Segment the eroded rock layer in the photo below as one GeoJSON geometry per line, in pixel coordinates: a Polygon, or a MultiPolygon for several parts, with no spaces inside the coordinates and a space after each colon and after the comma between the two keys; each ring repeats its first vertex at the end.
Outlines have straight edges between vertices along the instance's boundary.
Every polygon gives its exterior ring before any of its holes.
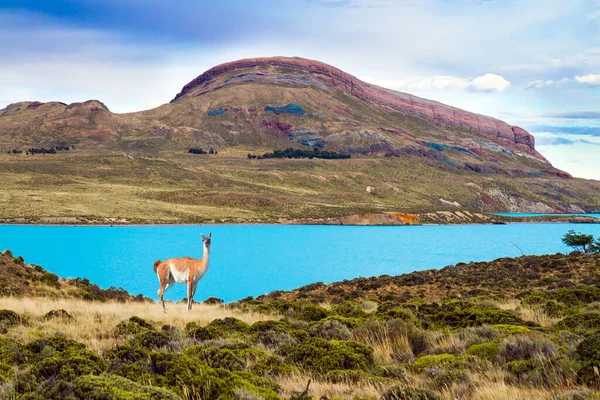
{"type": "Polygon", "coordinates": [[[382,88],[365,82],[339,69],[321,62],[301,58],[272,57],[244,59],[219,65],[208,70],[184,86],[181,92],[173,99],[172,103],[184,98],[199,96],[228,85],[261,81],[265,81],[280,84],[300,86],[309,86],[313,85],[326,90],[337,89],[368,103],[387,109],[418,117],[444,125],[469,130],[493,139],[501,144],[521,150],[540,159],[545,160],[535,149],[534,137],[522,128],[510,125],[500,120],[470,112],[408,94],[382,88]],[[282,73],[280,69],[288,69],[290,73],[282,73]],[[227,75],[227,79],[217,79],[227,75]],[[237,70],[240,74],[234,75],[237,70]]]}

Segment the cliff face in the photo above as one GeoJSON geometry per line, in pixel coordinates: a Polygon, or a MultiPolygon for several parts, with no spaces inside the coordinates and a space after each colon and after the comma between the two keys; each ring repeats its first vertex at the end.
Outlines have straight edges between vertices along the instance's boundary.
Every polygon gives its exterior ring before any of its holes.
{"type": "Polygon", "coordinates": [[[536,151],[534,137],[522,128],[510,125],[500,120],[477,114],[401,92],[393,91],[369,84],[339,69],[321,62],[299,58],[271,57],[245,59],[215,66],[185,85],[170,103],[174,103],[184,98],[197,97],[229,85],[259,81],[301,86],[313,85],[326,90],[336,89],[353,96],[369,104],[376,105],[384,109],[422,118],[443,125],[460,128],[478,133],[506,146],[518,149],[545,161],[543,156],[536,151]],[[287,69],[286,73],[281,74],[281,69],[287,69]],[[241,73],[235,76],[236,71],[241,73]],[[221,77],[227,77],[224,81],[221,77]]]}

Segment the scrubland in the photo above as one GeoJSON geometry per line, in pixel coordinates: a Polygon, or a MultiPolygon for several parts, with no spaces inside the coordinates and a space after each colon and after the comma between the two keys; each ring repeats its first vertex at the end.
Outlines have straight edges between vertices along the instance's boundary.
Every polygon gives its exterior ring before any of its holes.
{"type": "MultiPolygon", "coordinates": [[[[575,254],[498,259],[489,263],[471,263],[394,277],[365,278],[328,285],[317,283],[289,292],[277,292],[224,305],[214,297],[196,304],[189,315],[183,302],[168,304],[166,315],[155,302],[137,297],[115,300],[86,300],[72,292],[73,297],[16,295],[0,299],[0,395],[7,398],[140,399],[178,398],[191,399],[322,399],[593,399],[598,398],[600,355],[600,256],[575,254]]],[[[42,281],[28,278],[32,285],[47,285],[42,281]]]]}

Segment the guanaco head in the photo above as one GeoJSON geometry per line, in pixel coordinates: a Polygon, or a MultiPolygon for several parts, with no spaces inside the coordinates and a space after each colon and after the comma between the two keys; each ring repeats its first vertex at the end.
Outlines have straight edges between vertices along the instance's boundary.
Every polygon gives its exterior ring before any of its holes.
{"type": "Polygon", "coordinates": [[[211,234],[210,232],[208,236],[204,236],[202,233],[201,236],[204,246],[207,246],[205,247],[210,248],[212,232],[211,234]]]}

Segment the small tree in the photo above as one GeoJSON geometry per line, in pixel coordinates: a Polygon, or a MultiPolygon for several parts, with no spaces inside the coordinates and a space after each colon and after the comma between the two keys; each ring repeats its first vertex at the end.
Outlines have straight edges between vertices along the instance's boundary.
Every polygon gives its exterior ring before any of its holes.
{"type": "Polygon", "coordinates": [[[588,235],[581,233],[577,233],[573,230],[569,230],[562,238],[562,242],[568,246],[587,254],[591,252],[595,252],[600,251],[600,242],[598,241],[594,242],[593,235],[588,235]]]}

